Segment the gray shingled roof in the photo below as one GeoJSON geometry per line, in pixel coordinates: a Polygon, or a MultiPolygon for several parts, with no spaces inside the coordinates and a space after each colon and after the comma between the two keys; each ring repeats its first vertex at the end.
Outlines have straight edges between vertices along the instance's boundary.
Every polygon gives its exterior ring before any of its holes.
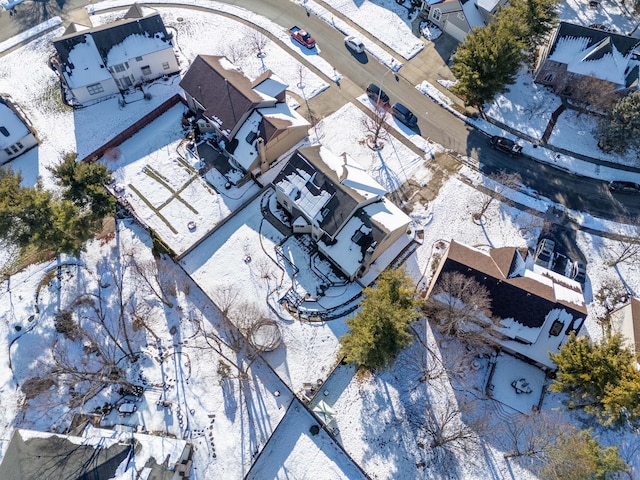
{"type": "Polygon", "coordinates": [[[79,31],[76,25],[70,25],[62,36],[55,39],[53,43],[63,64],[67,64],[69,54],[76,45],[85,42],[85,36],[89,34],[93,39],[101,57],[105,59],[112,48],[121,43],[129,36],[135,34],[143,35],[148,34],[152,36],[159,35],[170,47],[172,44],[165,26],[160,16],[156,11],[141,18],[142,12],[135,3],[121,20],[103,25],[79,31]],[[126,16],[133,10],[137,12],[130,17],[126,16]]]}
{"type": "Polygon", "coordinates": [[[603,50],[598,58],[607,53],[607,49],[611,50],[611,43],[621,53],[625,56],[631,52],[640,42],[639,40],[628,36],[602,30],[564,22],[560,22],[554,43],[549,54],[552,54],[555,49],[559,39],[564,37],[589,38],[587,49],[605,40],[602,46],[603,50]]]}

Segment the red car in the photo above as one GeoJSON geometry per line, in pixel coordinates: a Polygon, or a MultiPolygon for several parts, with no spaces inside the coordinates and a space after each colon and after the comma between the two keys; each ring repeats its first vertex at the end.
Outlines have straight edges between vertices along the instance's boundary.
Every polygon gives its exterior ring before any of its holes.
{"type": "Polygon", "coordinates": [[[311,49],[316,46],[315,40],[309,33],[297,26],[294,26],[289,29],[289,33],[291,37],[299,43],[307,48],[311,49]]]}

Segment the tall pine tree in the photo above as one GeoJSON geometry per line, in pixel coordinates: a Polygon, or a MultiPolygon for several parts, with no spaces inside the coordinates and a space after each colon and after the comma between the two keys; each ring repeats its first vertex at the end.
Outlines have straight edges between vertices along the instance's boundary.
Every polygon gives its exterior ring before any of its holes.
{"type": "Polygon", "coordinates": [[[600,342],[592,342],[588,337],[577,337],[573,333],[558,353],[549,355],[558,366],[556,378],[550,387],[551,391],[569,394],[568,408],[578,408],[596,416],[603,425],[621,425],[625,424],[640,425],[640,373],[635,367],[636,359],[628,348],[624,346],[623,338],[617,334],[604,337],[600,342]]]}
{"type": "Polygon", "coordinates": [[[630,149],[634,150],[636,153],[640,153],[640,92],[636,91],[620,100],[599,123],[596,135],[598,140],[598,144],[604,151],[611,151],[623,155],[630,149]]]}
{"type": "Polygon", "coordinates": [[[411,343],[412,337],[408,325],[419,317],[417,309],[418,304],[414,297],[415,289],[411,280],[403,269],[385,271],[379,276],[376,286],[365,288],[361,308],[354,317],[346,321],[350,331],[341,337],[341,353],[347,362],[376,369],[384,368],[389,365],[400,351],[411,343]]]}

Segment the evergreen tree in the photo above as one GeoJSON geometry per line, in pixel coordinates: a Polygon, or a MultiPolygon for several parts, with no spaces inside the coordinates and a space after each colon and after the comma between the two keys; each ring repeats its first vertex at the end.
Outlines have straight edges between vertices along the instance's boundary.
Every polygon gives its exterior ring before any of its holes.
{"type": "Polygon", "coordinates": [[[623,472],[627,470],[627,465],[620,457],[617,447],[603,448],[599,443],[597,438],[592,437],[591,433],[587,430],[579,431],[575,430],[559,435],[556,443],[548,451],[542,465],[537,472],[540,477],[549,480],[606,480],[611,473],[623,472]]]}
{"type": "Polygon", "coordinates": [[[403,269],[385,271],[379,276],[376,286],[364,288],[361,310],[346,322],[350,330],[341,337],[341,355],[345,357],[347,362],[376,369],[383,368],[389,365],[400,351],[411,343],[412,337],[409,328],[410,323],[418,318],[417,303],[414,297],[415,288],[411,280],[403,269]]]}
{"type": "Polygon", "coordinates": [[[494,21],[484,28],[476,28],[466,37],[464,42],[458,47],[453,58],[452,70],[458,81],[452,91],[464,97],[465,105],[474,106],[481,110],[484,104],[492,100],[496,94],[506,91],[505,85],[514,83],[523,55],[522,50],[524,42],[513,36],[514,28],[507,22],[494,21]]]}
{"type": "Polygon", "coordinates": [[[636,91],[620,100],[599,123],[596,134],[598,140],[598,144],[604,151],[612,151],[622,155],[626,153],[630,148],[640,154],[640,92],[636,91]]]}
{"type": "Polygon", "coordinates": [[[557,363],[559,369],[556,378],[550,387],[551,391],[567,393],[569,397],[568,408],[579,408],[590,414],[596,415],[599,421],[605,425],[640,424],[640,406],[638,400],[640,389],[640,373],[634,366],[636,360],[630,350],[623,345],[623,339],[619,334],[607,336],[598,343],[591,342],[587,337],[577,337],[573,334],[557,354],[551,354],[551,359],[557,363]]]}
{"type": "Polygon", "coordinates": [[[58,185],[63,188],[62,193],[63,198],[73,202],[80,210],[83,215],[91,211],[93,217],[101,220],[106,216],[114,214],[115,200],[104,187],[111,182],[111,172],[104,164],[96,162],[92,163],[76,162],[77,154],[69,153],[64,156],[62,163],[51,169],[57,180],[58,185]]]}
{"type": "Polygon", "coordinates": [[[548,33],[557,23],[559,14],[557,8],[560,0],[512,0],[508,7],[500,11],[496,19],[498,21],[507,23],[513,30],[515,36],[522,41],[528,50],[533,51],[544,42],[548,33]]]}

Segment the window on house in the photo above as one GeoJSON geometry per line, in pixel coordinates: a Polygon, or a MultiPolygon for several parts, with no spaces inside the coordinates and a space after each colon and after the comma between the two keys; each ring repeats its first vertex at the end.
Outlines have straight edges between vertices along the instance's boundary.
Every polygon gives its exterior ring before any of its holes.
{"type": "Polygon", "coordinates": [[[549,73],[545,75],[543,79],[544,82],[553,82],[554,78],[554,75],[551,73],[549,73]]]}
{"type": "Polygon", "coordinates": [[[550,329],[549,335],[552,336],[558,336],[561,332],[564,326],[564,323],[558,320],[555,320],[552,325],[550,329]]]}
{"type": "Polygon", "coordinates": [[[143,66],[142,68],[141,66],[142,74],[145,75],[150,75],[151,73],[151,71],[150,66],[143,66]]]}
{"type": "Polygon", "coordinates": [[[115,71],[115,72],[120,73],[118,72],[123,72],[126,68],[124,63],[120,63],[122,64],[118,64],[113,67],[115,71]]]}
{"type": "Polygon", "coordinates": [[[170,66],[169,62],[163,62],[162,66],[165,70],[170,68],[170,66]]]}
{"type": "Polygon", "coordinates": [[[21,150],[15,145],[12,145],[11,148],[13,151],[13,153],[17,153],[21,150]]]}
{"type": "Polygon", "coordinates": [[[5,137],[9,137],[9,133],[6,127],[2,126],[0,126],[0,133],[2,133],[5,137]]]}
{"type": "Polygon", "coordinates": [[[8,148],[5,148],[4,150],[7,155],[12,155],[13,152],[8,148]]]}
{"type": "Polygon", "coordinates": [[[24,148],[24,146],[20,143],[22,142],[16,142],[16,144],[15,144],[20,150],[24,148]]]}
{"type": "Polygon", "coordinates": [[[86,87],[88,91],[89,94],[92,95],[98,94],[104,92],[104,90],[103,86],[99,83],[91,85],[90,85],[86,87]]]}
{"type": "Polygon", "coordinates": [[[141,60],[142,62],[143,58],[142,56],[138,56],[137,58],[136,56],[136,61],[140,62],[141,60]]]}
{"type": "Polygon", "coordinates": [[[441,19],[442,13],[440,9],[439,8],[435,8],[433,11],[432,16],[433,20],[437,22],[439,22],[441,19]]]}

